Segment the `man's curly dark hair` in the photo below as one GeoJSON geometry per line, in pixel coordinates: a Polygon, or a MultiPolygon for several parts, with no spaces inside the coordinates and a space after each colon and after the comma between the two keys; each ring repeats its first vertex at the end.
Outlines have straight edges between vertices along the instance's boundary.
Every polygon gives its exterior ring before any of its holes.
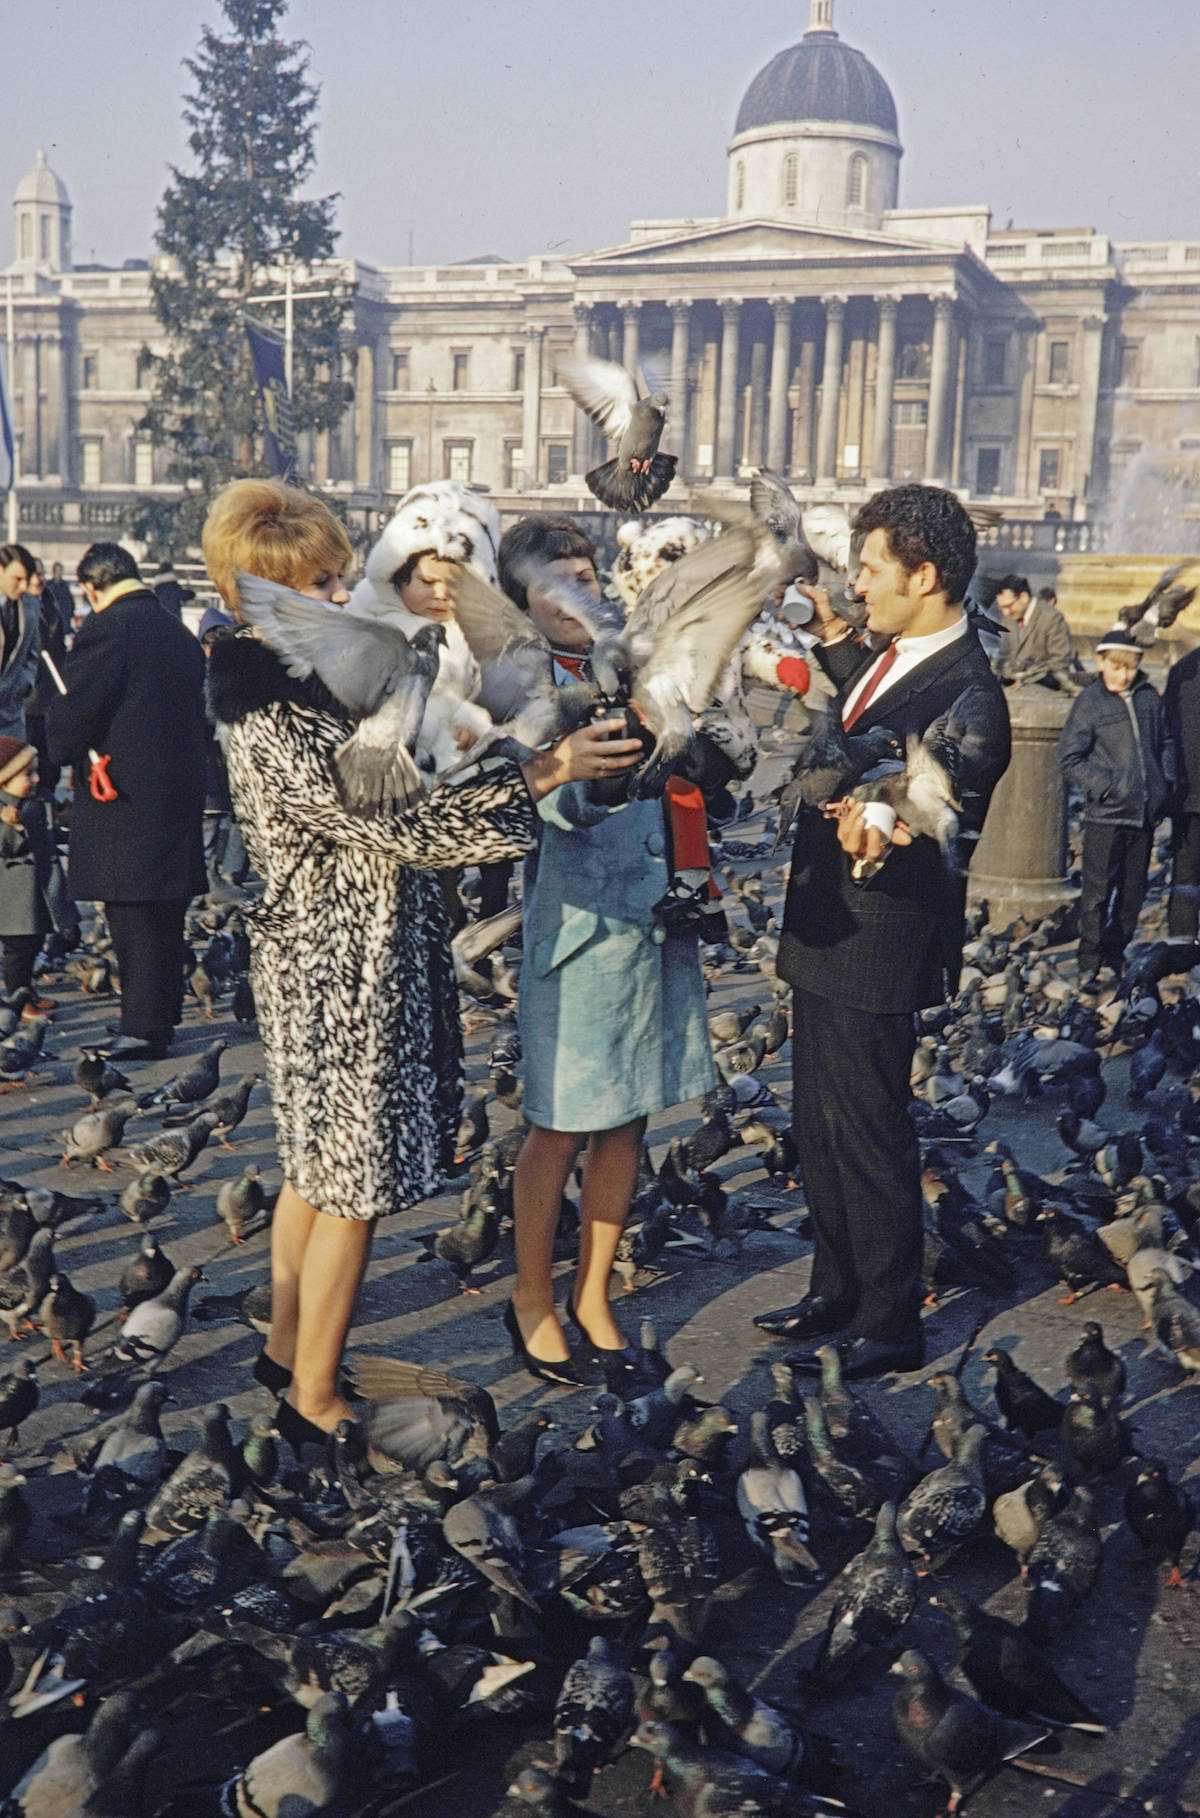
{"type": "Polygon", "coordinates": [[[566,513],[534,513],[520,519],[503,534],[498,553],[498,569],[501,588],[522,611],[528,610],[527,590],[522,577],[532,563],[540,564],[568,558],[582,558],[595,562],[597,551],[595,543],[566,513]]]}
{"type": "Polygon", "coordinates": [[[976,566],[977,544],[976,530],[958,497],[944,488],[915,484],[881,490],[858,511],[852,528],[857,549],[871,530],[880,529],[886,532],[891,554],[909,576],[926,561],[935,567],[945,599],[953,605],[962,601],[976,566]]]}

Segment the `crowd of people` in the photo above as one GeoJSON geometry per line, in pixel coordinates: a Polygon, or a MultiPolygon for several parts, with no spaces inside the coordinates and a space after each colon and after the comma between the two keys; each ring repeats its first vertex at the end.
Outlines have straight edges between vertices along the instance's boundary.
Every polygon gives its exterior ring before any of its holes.
{"type": "Polygon", "coordinates": [[[479,641],[457,623],[467,576],[523,624],[554,689],[596,691],[597,612],[629,609],[665,567],[692,559],[709,531],[679,517],[623,526],[611,580],[583,527],[564,514],[533,514],[502,531],[488,499],[448,481],[414,489],[397,507],[352,590],[353,552],[342,524],[319,499],[275,480],[238,480],[216,498],[204,530],[203,558],[220,600],[191,632],[181,618],[188,595],[166,563],[151,587],[122,545],[95,543],[77,567],[79,594],[19,545],[0,547],[0,923],[6,991],[36,989],[36,958],[50,931],[76,938],[80,904],[100,904],[117,957],[122,999],[109,1053],[121,1064],[166,1057],[181,1016],[187,904],[220,880],[247,885],[253,980],[284,1178],[271,1229],[271,1329],[253,1372],[279,1399],[280,1428],[299,1450],[355,1414],[339,1387],[339,1366],[377,1219],[431,1195],[452,1172],[464,1056],[451,938],[465,917],[456,880],[477,865],[485,916],[507,910],[518,865],[524,921],[519,1013],[526,1134],[515,1175],[517,1281],[505,1320],[516,1358],[540,1380],[617,1382],[631,1352],[608,1303],[614,1259],[639,1176],[647,1118],[716,1084],[701,954],[720,922],[708,842],[758,755],[743,688],[755,681],[819,701],[844,739],[880,738],[900,753],[938,727],[959,813],[952,854],[882,803],[838,798],[798,815],[778,967],[793,996],[794,1129],[815,1242],[812,1282],[801,1302],[757,1316],[761,1328],[806,1345],[835,1338],[849,1379],[920,1367],[922,1218],[917,1138],[908,1111],[916,1013],[954,994],[962,954],[967,862],[1010,753],[1008,688],[1034,684],[1073,695],[1059,747],[1061,769],[1083,804],[1080,975],[1119,965],[1142,903],[1155,824],[1171,814],[1176,857],[1171,936],[1195,942],[1200,871],[1199,651],[1172,667],[1162,696],[1142,672],[1143,644],[1121,627],[1099,641],[1096,679],[1083,672],[1052,591],[1010,574],[995,589],[998,654],[990,661],[965,602],[977,567],[976,529],[956,496],[918,484],[877,493],[855,521],[854,624],[825,587],[782,579],[696,712],[693,738],[658,789],[631,794],[628,778],[646,761],[645,727],[618,701],[536,749],[505,756],[480,701],[479,641]],[[279,612],[310,652],[335,645],[350,617],[399,629],[424,666],[423,708],[409,741],[428,787],[367,811],[347,798],[348,751],[365,765],[363,701],[338,694],[335,671],[277,645],[251,600],[250,576],[286,602],[279,612]],[[581,1244],[565,1320],[554,1300],[551,1260],[565,1184],[582,1161],[581,1244]],[[66,875],[59,861],[57,812],[69,794],[66,875]]]}

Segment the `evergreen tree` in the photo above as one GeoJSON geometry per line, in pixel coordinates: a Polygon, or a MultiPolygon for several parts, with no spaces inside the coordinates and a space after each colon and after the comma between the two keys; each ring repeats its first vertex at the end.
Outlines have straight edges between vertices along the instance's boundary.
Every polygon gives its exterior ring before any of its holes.
{"type": "MultiPolygon", "coordinates": [[[[300,193],[315,164],[317,89],[310,77],[308,47],[276,36],[288,0],[220,0],[231,35],[205,27],[197,54],[185,63],[194,84],[183,109],[196,171],[188,174],[174,167],[160,206],[156,244],[165,261],[151,278],[154,310],[169,339],[169,353],[154,361],[154,395],[141,426],[155,446],[170,451],[166,477],[186,488],[177,500],[138,499],[126,517],[126,527],[157,555],[195,546],[212,495],[231,478],[261,472],[261,402],[254,382],[241,314],[252,294],[280,290],[282,260],[295,260],[297,288],[306,288],[304,268],[334,257],[336,195],[306,200],[300,193]]],[[[342,376],[337,334],[350,296],[349,286],[320,285],[343,293],[294,305],[293,415],[297,432],[335,429],[353,393],[342,376]]],[[[249,304],[255,319],[282,329],[283,305],[249,304]]]]}

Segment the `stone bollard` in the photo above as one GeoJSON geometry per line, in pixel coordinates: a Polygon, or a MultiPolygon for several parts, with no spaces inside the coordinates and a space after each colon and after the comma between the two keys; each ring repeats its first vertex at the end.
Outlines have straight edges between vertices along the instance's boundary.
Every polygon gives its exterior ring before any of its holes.
{"type": "Polygon", "coordinates": [[[969,897],[989,901],[992,922],[1001,926],[1018,914],[1041,918],[1076,894],[1066,883],[1066,786],[1056,762],[1056,743],[1074,697],[1033,685],[1005,689],[1012,727],[1012,760],[993,796],[969,874],[969,897]]]}

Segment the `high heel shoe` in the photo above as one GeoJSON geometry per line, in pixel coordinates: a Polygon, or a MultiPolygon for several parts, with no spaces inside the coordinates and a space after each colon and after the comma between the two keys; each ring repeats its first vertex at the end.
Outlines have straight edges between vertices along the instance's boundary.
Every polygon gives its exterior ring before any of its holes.
{"type": "Polygon", "coordinates": [[[542,1360],[531,1353],[522,1336],[512,1300],[506,1304],[503,1322],[512,1344],[513,1353],[527,1371],[537,1379],[560,1386],[569,1387],[582,1387],[585,1380],[572,1360],[542,1360]]]}
{"type": "Polygon", "coordinates": [[[275,1396],[282,1396],[290,1386],[292,1381],[292,1371],[283,1366],[270,1357],[264,1347],[257,1356],[252,1367],[252,1373],[256,1381],[275,1396]]]}
{"type": "Polygon", "coordinates": [[[333,1435],[299,1414],[292,1404],[281,1398],[277,1405],[274,1419],[276,1428],[281,1438],[287,1441],[298,1460],[304,1447],[315,1447],[326,1451],[333,1435]]]}
{"type": "Polygon", "coordinates": [[[617,1388],[635,1364],[638,1354],[635,1346],[627,1345],[617,1348],[599,1346],[590,1336],[577,1315],[572,1296],[568,1296],[566,1310],[568,1320],[604,1373],[606,1384],[609,1388],[617,1388]]]}

